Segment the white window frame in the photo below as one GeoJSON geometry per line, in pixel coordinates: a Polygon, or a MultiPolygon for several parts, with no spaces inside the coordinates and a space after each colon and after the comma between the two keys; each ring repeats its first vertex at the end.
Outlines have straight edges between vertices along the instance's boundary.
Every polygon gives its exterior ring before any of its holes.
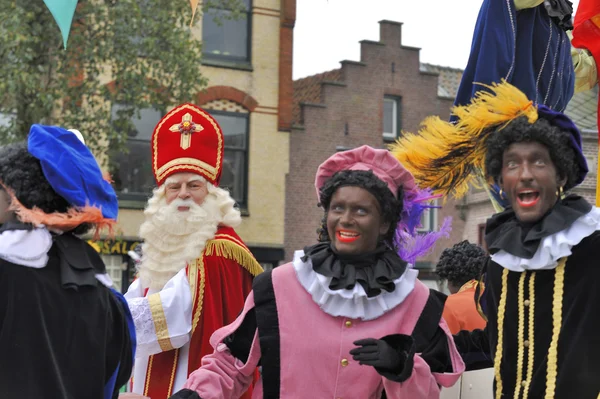
{"type": "MultiPolygon", "coordinates": [[[[422,226],[417,229],[417,231],[422,233],[427,232],[435,231],[438,223],[438,212],[439,208],[429,208],[424,210],[422,217],[422,226]]],[[[437,206],[437,199],[432,204],[433,206],[437,206]]]]}
{"type": "Polygon", "coordinates": [[[113,283],[113,287],[119,292],[123,292],[123,284],[122,273],[126,267],[126,263],[124,263],[122,255],[100,255],[106,267],[106,272],[110,277],[113,283]]]}
{"type": "MultiPolygon", "coordinates": [[[[252,27],[253,5],[254,0],[249,0],[246,10],[240,10],[241,14],[245,14],[247,26],[246,27],[246,57],[243,57],[227,54],[220,49],[218,53],[214,52],[204,52],[205,48],[203,46],[203,59],[208,60],[219,60],[230,61],[240,63],[250,63],[252,54],[252,43],[253,35],[252,27]]],[[[210,11],[232,11],[225,7],[220,7],[217,5],[211,5],[203,14],[203,18],[216,18],[210,11]]],[[[208,25],[203,24],[203,36],[207,34],[206,30],[208,25]]]]}
{"type": "Polygon", "coordinates": [[[384,97],[384,114],[383,116],[385,120],[385,103],[387,102],[393,104],[392,111],[392,132],[383,131],[383,138],[388,141],[397,139],[398,133],[398,99],[393,97],[384,97]]]}

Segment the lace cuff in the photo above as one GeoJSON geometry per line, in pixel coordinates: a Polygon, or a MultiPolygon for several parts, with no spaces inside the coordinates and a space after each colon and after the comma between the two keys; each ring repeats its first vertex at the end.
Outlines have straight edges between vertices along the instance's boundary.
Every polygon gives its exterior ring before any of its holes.
{"type": "Polygon", "coordinates": [[[136,352],[137,356],[147,355],[149,353],[157,353],[161,351],[159,344],[158,345],[154,322],[148,299],[145,297],[129,299],[128,303],[135,326],[137,339],[138,350],[136,352]]]}

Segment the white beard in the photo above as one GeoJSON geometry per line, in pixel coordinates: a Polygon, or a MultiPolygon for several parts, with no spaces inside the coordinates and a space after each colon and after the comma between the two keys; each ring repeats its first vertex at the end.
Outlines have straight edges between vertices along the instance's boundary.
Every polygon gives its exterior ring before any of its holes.
{"type": "Polygon", "coordinates": [[[162,289],[167,282],[188,264],[200,256],[205,247],[207,240],[214,238],[219,224],[222,218],[217,199],[209,194],[201,205],[197,205],[193,201],[177,199],[167,205],[164,197],[160,198],[145,211],[146,221],[140,226],[140,236],[144,241],[142,248],[142,260],[138,268],[140,280],[143,288],[158,290],[162,289]],[[189,210],[184,212],[178,211],[178,206],[188,206],[189,210]]]}
{"type": "Polygon", "coordinates": [[[167,282],[190,263],[201,256],[207,241],[214,238],[219,225],[238,227],[241,223],[241,215],[228,191],[213,185],[207,182],[208,194],[200,206],[190,200],[175,199],[171,204],[166,203],[164,184],[155,190],[144,212],[146,220],[140,227],[140,237],[145,241],[142,245],[142,259],[138,266],[138,272],[142,287],[154,290],[161,290],[167,282]],[[190,207],[188,211],[177,211],[180,206],[190,207]]]}

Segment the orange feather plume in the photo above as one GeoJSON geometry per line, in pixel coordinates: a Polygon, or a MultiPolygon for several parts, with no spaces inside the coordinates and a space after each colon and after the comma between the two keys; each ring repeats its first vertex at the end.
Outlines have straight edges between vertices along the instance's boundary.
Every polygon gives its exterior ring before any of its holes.
{"type": "Polygon", "coordinates": [[[70,231],[83,224],[88,223],[94,226],[93,240],[99,239],[101,230],[108,229],[108,237],[113,237],[116,221],[104,217],[100,209],[89,205],[82,208],[71,208],[65,213],[53,212],[55,213],[46,213],[42,210],[36,207],[32,209],[27,208],[18,200],[13,191],[2,184],[11,199],[11,203],[9,210],[14,211],[20,221],[24,223],[29,223],[36,226],[41,225],[46,226],[49,230],[62,231],[70,231]]]}

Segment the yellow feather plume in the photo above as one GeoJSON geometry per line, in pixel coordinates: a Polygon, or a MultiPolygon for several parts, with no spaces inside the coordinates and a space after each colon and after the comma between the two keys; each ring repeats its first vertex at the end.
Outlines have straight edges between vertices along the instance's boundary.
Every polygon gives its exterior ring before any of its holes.
{"type": "Polygon", "coordinates": [[[403,132],[402,137],[390,146],[390,151],[413,175],[420,187],[432,189],[435,194],[450,195],[459,198],[465,195],[471,186],[478,186],[478,177],[484,169],[487,139],[517,117],[526,116],[530,124],[538,119],[537,109],[525,94],[512,85],[503,80],[501,84],[481,85],[491,91],[479,91],[469,105],[453,107],[452,113],[459,118],[455,124],[442,120],[438,117],[429,117],[424,120],[417,134],[403,132]]]}
{"type": "Polygon", "coordinates": [[[463,106],[457,106],[453,108],[452,112],[458,119],[457,127],[464,131],[466,135],[472,136],[479,135],[486,129],[495,126],[504,125],[520,116],[527,116],[529,123],[533,123],[537,121],[538,117],[537,109],[524,93],[514,86],[502,79],[502,83],[490,85],[478,84],[491,91],[478,91],[475,95],[470,104],[463,106]]]}

